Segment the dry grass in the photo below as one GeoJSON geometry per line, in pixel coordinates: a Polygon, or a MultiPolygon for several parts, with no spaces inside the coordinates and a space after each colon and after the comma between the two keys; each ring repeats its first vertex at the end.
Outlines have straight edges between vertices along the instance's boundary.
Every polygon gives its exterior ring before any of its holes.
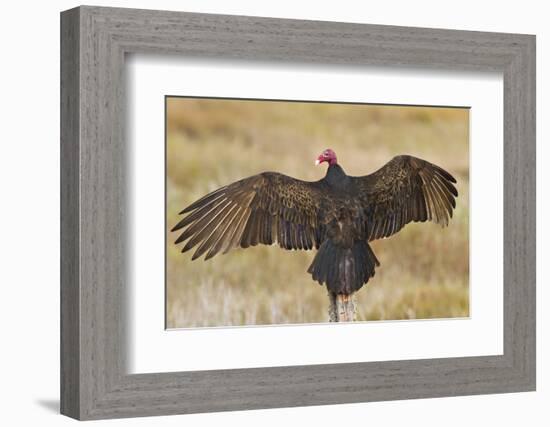
{"type": "MultiPolygon", "coordinates": [[[[167,108],[167,229],[176,223],[181,209],[211,190],[241,178],[266,170],[275,170],[301,179],[316,180],[324,175],[326,166],[315,168],[313,161],[324,148],[333,147],[348,175],[363,175],[374,171],[396,154],[411,154],[431,161],[447,169],[457,178],[459,195],[457,208],[450,227],[443,229],[433,224],[411,224],[390,239],[373,242],[373,248],[381,264],[374,277],[358,294],[358,320],[461,317],[469,314],[468,183],[468,111],[462,109],[218,100],[169,98],[167,108]]],[[[181,254],[173,242],[177,236],[167,230],[167,309],[168,328],[181,327],[323,322],[327,320],[327,298],[325,290],[313,281],[306,271],[314,255],[312,251],[286,251],[274,246],[234,250],[205,262],[201,259],[191,262],[189,253],[181,254]]]]}

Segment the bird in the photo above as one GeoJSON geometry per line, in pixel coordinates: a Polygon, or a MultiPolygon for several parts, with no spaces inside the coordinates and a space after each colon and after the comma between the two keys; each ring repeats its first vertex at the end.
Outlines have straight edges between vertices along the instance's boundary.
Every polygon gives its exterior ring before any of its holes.
{"type": "Polygon", "coordinates": [[[374,172],[364,176],[348,176],[338,161],[335,152],[329,148],[322,151],[315,161],[315,165],[328,164],[325,176],[317,181],[305,181],[276,172],[263,172],[226,185],[203,196],[178,213],[185,216],[172,228],[172,232],[181,232],[174,244],[186,243],[180,251],[185,252],[197,247],[192,256],[192,261],[204,255],[206,260],[237,247],[246,248],[260,244],[271,245],[276,244],[285,250],[318,250],[307,271],[315,282],[325,286],[333,295],[350,295],[355,293],[373,277],[380,264],[369,243],[374,240],[387,238],[398,232],[408,223],[430,221],[446,227],[450,222],[458,195],[455,178],[444,169],[425,160],[409,155],[398,155],[374,172]]]}

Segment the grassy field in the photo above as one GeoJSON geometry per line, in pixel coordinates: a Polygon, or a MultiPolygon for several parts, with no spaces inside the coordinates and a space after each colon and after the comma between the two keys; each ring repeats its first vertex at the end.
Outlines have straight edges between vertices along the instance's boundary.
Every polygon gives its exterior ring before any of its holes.
{"type": "Polygon", "coordinates": [[[166,250],[167,286],[167,323],[169,328],[290,323],[315,323],[328,321],[326,289],[314,282],[306,272],[315,251],[284,251],[277,246],[237,249],[207,261],[191,261],[191,253],[183,253],[173,242],[178,236],[168,230],[178,222],[178,212],[193,201],[210,191],[241,178],[267,170],[278,171],[301,179],[316,180],[325,175],[326,165],[315,167],[314,160],[323,149],[330,147],[337,153],[339,162],[349,175],[363,175],[373,172],[397,154],[411,154],[440,165],[457,177],[459,196],[453,219],[449,227],[443,228],[434,224],[410,224],[392,238],[371,243],[381,264],[374,278],[357,293],[358,320],[375,320],[461,317],[469,315],[469,175],[468,110],[464,109],[220,100],[169,98],[167,102],[167,246],[166,250]]]}

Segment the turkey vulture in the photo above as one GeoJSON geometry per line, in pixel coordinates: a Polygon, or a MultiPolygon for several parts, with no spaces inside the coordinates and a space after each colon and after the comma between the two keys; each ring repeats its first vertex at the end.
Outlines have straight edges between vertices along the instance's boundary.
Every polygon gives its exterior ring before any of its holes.
{"type": "Polygon", "coordinates": [[[234,248],[276,243],[284,249],[318,249],[308,271],[314,280],[325,285],[334,294],[349,295],[360,289],[375,273],[375,267],[380,265],[368,242],[395,234],[408,223],[430,221],[446,226],[452,216],[458,194],[453,176],[438,166],[416,157],[405,155],[396,156],[376,172],[362,177],[348,176],[337,162],[334,150],[328,149],[319,154],[315,164],[329,163],[325,177],[315,182],[303,181],[275,172],[264,172],[238,181],[218,189],[204,196],[181,211],[185,216],[171,231],[184,230],[174,243],[187,241],[182,250],[184,252],[198,245],[192,257],[193,260],[204,254],[206,260],[221,252],[225,253],[234,248]]]}

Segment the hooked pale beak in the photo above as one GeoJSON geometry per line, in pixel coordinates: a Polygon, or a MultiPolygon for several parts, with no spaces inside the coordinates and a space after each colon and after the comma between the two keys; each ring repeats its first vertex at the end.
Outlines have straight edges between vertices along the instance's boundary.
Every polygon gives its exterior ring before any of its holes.
{"type": "Polygon", "coordinates": [[[315,160],[315,165],[317,166],[322,162],[318,159],[315,160]]]}

